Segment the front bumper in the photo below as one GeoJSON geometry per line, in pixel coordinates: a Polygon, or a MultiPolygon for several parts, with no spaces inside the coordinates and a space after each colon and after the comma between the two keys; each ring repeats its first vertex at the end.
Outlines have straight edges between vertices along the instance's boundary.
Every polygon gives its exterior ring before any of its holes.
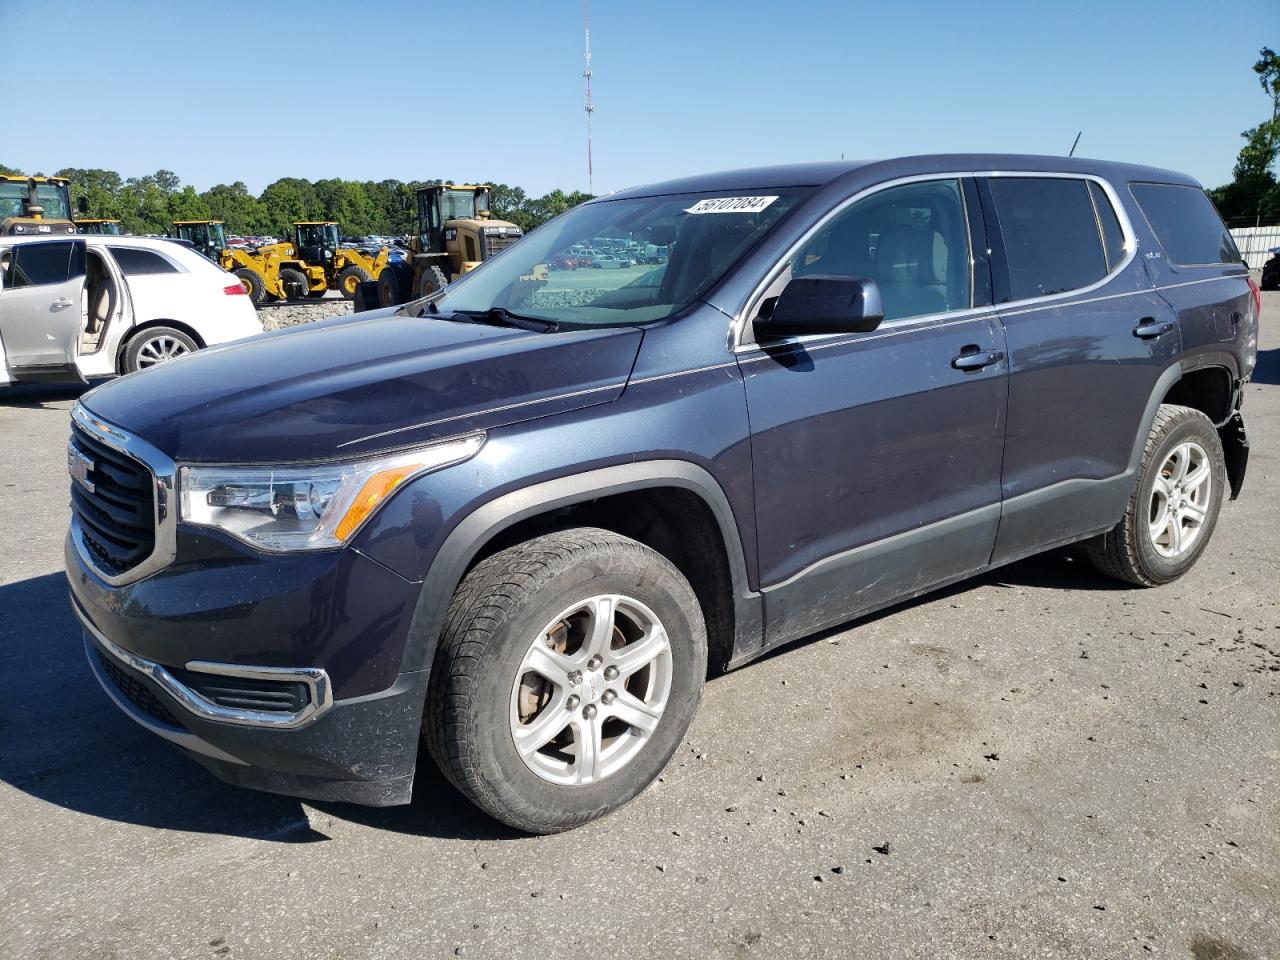
{"type": "Polygon", "coordinates": [[[266,569],[227,561],[179,565],[136,583],[112,588],[89,569],[68,537],[65,553],[73,609],[82,625],[88,665],[111,700],[134,721],[180,748],[228,783],[313,799],[388,805],[410,801],[427,673],[397,673],[417,588],[358,554],[293,569],[283,560],[266,569]],[[298,691],[298,709],[256,710],[253,689],[241,700],[208,692],[247,682],[270,688],[291,687],[298,691]],[[370,673],[370,661],[382,665],[370,673]]]}

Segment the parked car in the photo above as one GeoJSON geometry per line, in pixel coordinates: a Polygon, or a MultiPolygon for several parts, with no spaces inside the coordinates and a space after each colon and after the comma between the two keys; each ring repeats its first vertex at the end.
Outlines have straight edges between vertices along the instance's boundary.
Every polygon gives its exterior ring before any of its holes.
{"type": "Polygon", "coordinates": [[[591,264],[592,267],[605,269],[616,269],[627,268],[633,266],[634,262],[627,258],[610,254],[598,256],[592,259],[591,264]]]}
{"type": "Polygon", "coordinates": [[[1280,246],[1269,250],[1272,255],[1264,264],[1262,271],[1260,285],[1262,290],[1273,290],[1280,289],[1280,246]]]}
{"type": "Polygon", "coordinates": [[[207,346],[224,343],[262,332],[261,320],[237,281],[186,244],[166,239],[85,235],[73,239],[0,237],[0,385],[15,382],[81,382],[151,367],[207,346]]]}
{"type": "Polygon", "coordinates": [[[120,709],[233,784],[317,798],[383,805],[409,801],[420,737],[452,783],[489,814],[525,832],[555,832],[593,820],[635,797],[661,772],[689,728],[708,669],[734,668],[788,642],[1039,551],[1079,543],[1103,573],[1140,587],[1169,583],[1190,569],[1210,541],[1223,500],[1240,492],[1248,453],[1240,405],[1255,361],[1260,302],[1225,227],[1195,180],[1167,170],[1056,157],[957,155],[743,170],[626,190],[573,208],[429,298],[213,351],[90,391],[72,411],[72,518],[65,563],[91,669],[120,709]],[[640,283],[557,288],[548,260],[623,230],[669,248],[668,261],[640,283]]]}

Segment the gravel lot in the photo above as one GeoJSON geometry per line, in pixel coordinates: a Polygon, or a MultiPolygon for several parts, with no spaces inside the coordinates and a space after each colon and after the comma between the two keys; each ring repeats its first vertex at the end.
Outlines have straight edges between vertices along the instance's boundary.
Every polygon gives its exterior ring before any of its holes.
{"type": "Polygon", "coordinates": [[[412,807],[380,811],[288,799],[229,788],[119,714],[90,678],[65,597],[60,548],[67,520],[64,444],[71,393],[23,390],[0,398],[0,520],[9,532],[0,572],[0,958],[299,957],[692,957],[1165,957],[1246,960],[1280,957],[1280,293],[1265,295],[1263,354],[1245,406],[1254,448],[1245,493],[1225,510],[1212,545],[1193,574],[1163,590],[1121,590],[1062,553],[1030,560],[821,637],[711,682],[689,739],[658,784],[620,813],[565,836],[517,838],[474,811],[430,770],[422,771],[412,807]]]}

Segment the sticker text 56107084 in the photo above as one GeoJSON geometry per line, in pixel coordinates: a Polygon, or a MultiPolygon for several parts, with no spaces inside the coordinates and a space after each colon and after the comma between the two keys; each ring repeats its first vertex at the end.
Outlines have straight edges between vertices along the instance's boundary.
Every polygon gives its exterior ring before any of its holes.
{"type": "Polygon", "coordinates": [[[686,209],[686,214],[738,213],[758,213],[764,210],[772,203],[777,200],[777,196],[752,196],[748,197],[735,197],[713,198],[700,201],[691,208],[686,209]]]}

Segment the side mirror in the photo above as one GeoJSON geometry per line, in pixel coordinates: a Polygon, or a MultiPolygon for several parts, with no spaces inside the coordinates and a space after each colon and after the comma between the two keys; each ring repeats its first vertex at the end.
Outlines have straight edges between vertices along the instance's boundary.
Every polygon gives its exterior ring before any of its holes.
{"type": "Polygon", "coordinates": [[[89,203],[87,197],[82,196],[78,198],[77,207],[78,212],[82,215],[87,214],[89,210],[89,203]]]}
{"type": "Polygon", "coordinates": [[[874,331],[883,319],[882,297],[877,284],[873,280],[835,276],[811,275],[791,279],[766,315],[763,311],[754,321],[753,328],[757,338],[874,331]]]}

